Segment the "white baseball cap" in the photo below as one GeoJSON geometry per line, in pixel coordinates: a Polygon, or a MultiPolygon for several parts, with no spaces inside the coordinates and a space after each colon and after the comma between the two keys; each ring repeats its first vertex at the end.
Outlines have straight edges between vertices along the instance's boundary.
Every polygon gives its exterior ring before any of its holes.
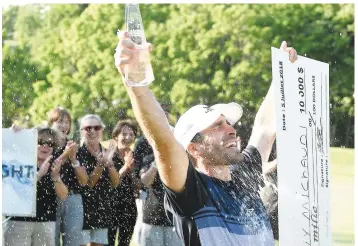
{"type": "Polygon", "coordinates": [[[196,134],[204,130],[214,123],[222,114],[230,124],[233,125],[238,122],[241,117],[243,113],[242,107],[238,104],[233,102],[226,104],[216,104],[210,107],[206,105],[197,105],[192,107],[183,114],[179,119],[174,129],[174,133],[175,137],[180,144],[186,149],[196,134]]]}

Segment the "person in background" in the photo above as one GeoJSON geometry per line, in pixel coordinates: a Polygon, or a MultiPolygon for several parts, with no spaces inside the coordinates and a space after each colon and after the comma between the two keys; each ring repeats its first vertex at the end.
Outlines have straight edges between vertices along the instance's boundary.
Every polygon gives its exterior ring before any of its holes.
{"type": "Polygon", "coordinates": [[[76,159],[77,145],[74,141],[67,139],[71,129],[72,119],[70,113],[65,108],[57,107],[49,112],[48,117],[48,125],[59,132],[62,145],[60,149],[56,154],[61,155],[66,150],[69,154],[69,158],[65,160],[60,171],[62,180],[69,189],[69,195],[63,202],[58,198],[56,225],[56,246],[60,246],[60,242],[62,239],[62,246],[78,246],[80,243],[82,227],[83,227],[83,204],[80,189],[87,184],[88,176],[85,169],[77,159],[76,159]]]}
{"type": "Polygon", "coordinates": [[[141,180],[147,191],[147,197],[143,207],[143,220],[140,245],[143,246],[154,246],[158,245],[169,246],[180,246],[184,245],[177,235],[173,226],[172,218],[168,218],[164,208],[164,197],[165,191],[159,176],[155,161],[154,154],[152,154],[145,157],[143,161],[143,165],[140,169],[140,174],[141,180]]]}
{"type": "MultiPolygon", "coordinates": [[[[53,156],[54,152],[59,146],[58,134],[55,130],[48,128],[38,128],[37,165],[37,183],[36,206],[36,217],[12,217],[6,222],[4,230],[4,238],[6,246],[33,246],[42,245],[55,246],[55,240],[56,212],[57,201],[56,197],[62,200],[66,199],[68,195],[68,189],[61,179],[60,170],[62,164],[62,160],[68,156],[67,152],[63,153],[60,158],[55,159],[53,156]]],[[[20,130],[15,126],[15,131],[20,130]]]]}
{"type": "Polygon", "coordinates": [[[112,132],[112,138],[114,141],[114,154],[112,160],[117,170],[119,170],[120,184],[114,191],[111,202],[111,218],[108,233],[109,245],[114,246],[117,238],[116,235],[118,230],[118,245],[125,246],[129,246],[135,225],[137,216],[137,211],[135,199],[135,195],[139,181],[134,172],[134,164],[133,153],[130,147],[134,142],[137,132],[137,126],[133,123],[127,120],[125,121],[118,121],[112,132]]]}
{"type": "Polygon", "coordinates": [[[100,143],[102,136],[104,125],[99,115],[89,114],[83,117],[80,122],[81,144],[80,148],[78,150],[77,157],[81,164],[85,167],[89,177],[86,189],[81,189],[83,198],[84,210],[84,219],[81,242],[79,243],[82,245],[86,245],[90,243],[91,246],[98,246],[108,244],[108,224],[110,219],[109,217],[111,209],[110,199],[114,188],[118,186],[120,181],[119,174],[112,161],[113,152],[105,149],[100,143]]]}
{"type": "MultiPolygon", "coordinates": [[[[136,204],[137,212],[137,218],[133,234],[133,240],[136,244],[140,244],[141,235],[143,219],[143,205],[147,196],[147,193],[145,187],[141,184],[143,183],[139,182],[139,190],[135,200],[136,204]]],[[[152,152],[151,148],[144,136],[142,136],[136,141],[133,153],[134,162],[136,178],[140,181],[139,171],[139,167],[140,167],[144,157],[152,152]]]]}
{"type": "MultiPolygon", "coordinates": [[[[149,143],[143,134],[137,141],[134,148],[134,158],[135,162],[136,174],[139,180],[141,179],[140,174],[140,169],[145,166],[143,163],[144,159],[149,156],[153,155],[153,150],[149,143]]],[[[143,207],[147,197],[147,192],[145,186],[141,183],[138,198],[136,202],[138,214],[134,232],[134,240],[137,244],[141,244],[142,235],[141,237],[142,232],[143,216],[143,207]]],[[[165,103],[160,103],[161,106],[168,120],[169,120],[170,116],[170,110],[169,105],[165,103]]]]}

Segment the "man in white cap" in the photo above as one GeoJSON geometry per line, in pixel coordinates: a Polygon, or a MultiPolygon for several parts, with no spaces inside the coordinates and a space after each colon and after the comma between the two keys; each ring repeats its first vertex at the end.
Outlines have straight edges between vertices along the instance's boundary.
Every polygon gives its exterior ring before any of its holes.
{"type": "MultiPolygon", "coordinates": [[[[241,107],[238,103],[218,104],[210,107],[205,105],[197,105],[191,108],[182,115],[178,121],[173,134],[163,111],[148,87],[129,87],[125,85],[137,120],[146,137],[153,148],[158,171],[166,190],[165,206],[167,211],[173,215],[174,224],[180,238],[184,241],[185,245],[253,245],[274,246],[273,235],[269,219],[259,195],[258,188],[262,180],[262,163],[267,161],[276,135],[275,118],[274,93],[272,84],[257,114],[248,147],[242,152],[237,148],[236,133],[233,125],[239,121],[243,112],[241,107]]],[[[115,63],[119,72],[124,76],[124,68],[127,63],[132,65],[136,62],[133,55],[136,49],[127,32],[121,32],[115,56],[115,63]]],[[[288,48],[285,40],[280,47],[289,53],[290,61],[294,62],[297,58],[297,52],[292,48],[288,48]]]]}

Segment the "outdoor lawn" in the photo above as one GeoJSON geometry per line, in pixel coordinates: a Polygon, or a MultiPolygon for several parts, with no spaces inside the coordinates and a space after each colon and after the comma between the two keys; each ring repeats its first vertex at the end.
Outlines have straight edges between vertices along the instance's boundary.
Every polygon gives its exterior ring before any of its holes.
{"type": "Polygon", "coordinates": [[[332,209],[332,219],[333,245],[342,246],[354,245],[354,149],[335,148],[331,148],[330,156],[331,164],[331,189],[332,195],[331,199],[332,209]]]}

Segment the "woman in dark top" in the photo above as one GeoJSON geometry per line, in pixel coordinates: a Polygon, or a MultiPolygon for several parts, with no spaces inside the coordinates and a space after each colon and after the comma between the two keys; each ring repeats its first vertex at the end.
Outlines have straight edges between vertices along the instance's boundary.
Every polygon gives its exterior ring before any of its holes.
{"type": "Polygon", "coordinates": [[[143,246],[154,246],[158,245],[169,246],[183,246],[183,243],[176,233],[172,221],[172,217],[167,216],[164,207],[164,199],[165,191],[158,172],[155,162],[154,153],[143,158],[143,161],[140,170],[141,181],[147,189],[147,197],[143,207],[143,220],[140,245],[143,246]]]}
{"type": "Polygon", "coordinates": [[[130,147],[134,142],[137,131],[136,125],[129,121],[119,121],[113,130],[112,134],[113,142],[115,143],[113,147],[115,151],[112,159],[114,164],[119,171],[121,181],[119,186],[114,191],[111,202],[111,213],[110,226],[108,232],[109,246],[115,246],[117,230],[119,231],[118,236],[118,244],[122,246],[129,245],[136,221],[137,216],[137,212],[135,200],[135,193],[138,188],[139,182],[134,173],[134,164],[133,153],[130,147]]]}
{"type": "Polygon", "coordinates": [[[4,231],[5,245],[9,246],[38,245],[44,245],[55,246],[55,232],[56,210],[57,203],[56,196],[63,200],[68,196],[68,189],[62,181],[60,176],[61,158],[53,159],[54,150],[58,147],[58,136],[55,130],[48,128],[40,128],[38,131],[37,163],[38,167],[37,174],[36,214],[36,217],[12,217],[5,225],[4,231]]]}
{"type": "Polygon", "coordinates": [[[111,152],[103,148],[100,142],[104,125],[101,119],[98,115],[89,114],[83,117],[80,122],[81,140],[81,146],[78,151],[77,156],[81,164],[85,167],[89,177],[88,183],[86,188],[82,190],[84,209],[84,223],[82,232],[81,245],[87,245],[89,242],[93,246],[108,244],[108,228],[111,194],[113,194],[113,189],[119,185],[119,174],[111,160],[113,155],[111,152]]]}
{"type": "Polygon", "coordinates": [[[83,225],[83,204],[80,192],[81,187],[86,185],[88,180],[88,176],[85,169],[77,159],[76,159],[77,145],[74,141],[68,139],[67,137],[70,132],[72,120],[69,112],[65,108],[57,107],[50,111],[48,115],[48,124],[51,128],[55,129],[60,133],[61,147],[57,154],[61,155],[64,151],[68,152],[68,156],[62,166],[61,171],[61,177],[63,181],[69,189],[69,196],[63,201],[58,200],[56,224],[56,246],[60,246],[61,238],[63,246],[79,246],[82,235],[81,233],[83,225]]]}

